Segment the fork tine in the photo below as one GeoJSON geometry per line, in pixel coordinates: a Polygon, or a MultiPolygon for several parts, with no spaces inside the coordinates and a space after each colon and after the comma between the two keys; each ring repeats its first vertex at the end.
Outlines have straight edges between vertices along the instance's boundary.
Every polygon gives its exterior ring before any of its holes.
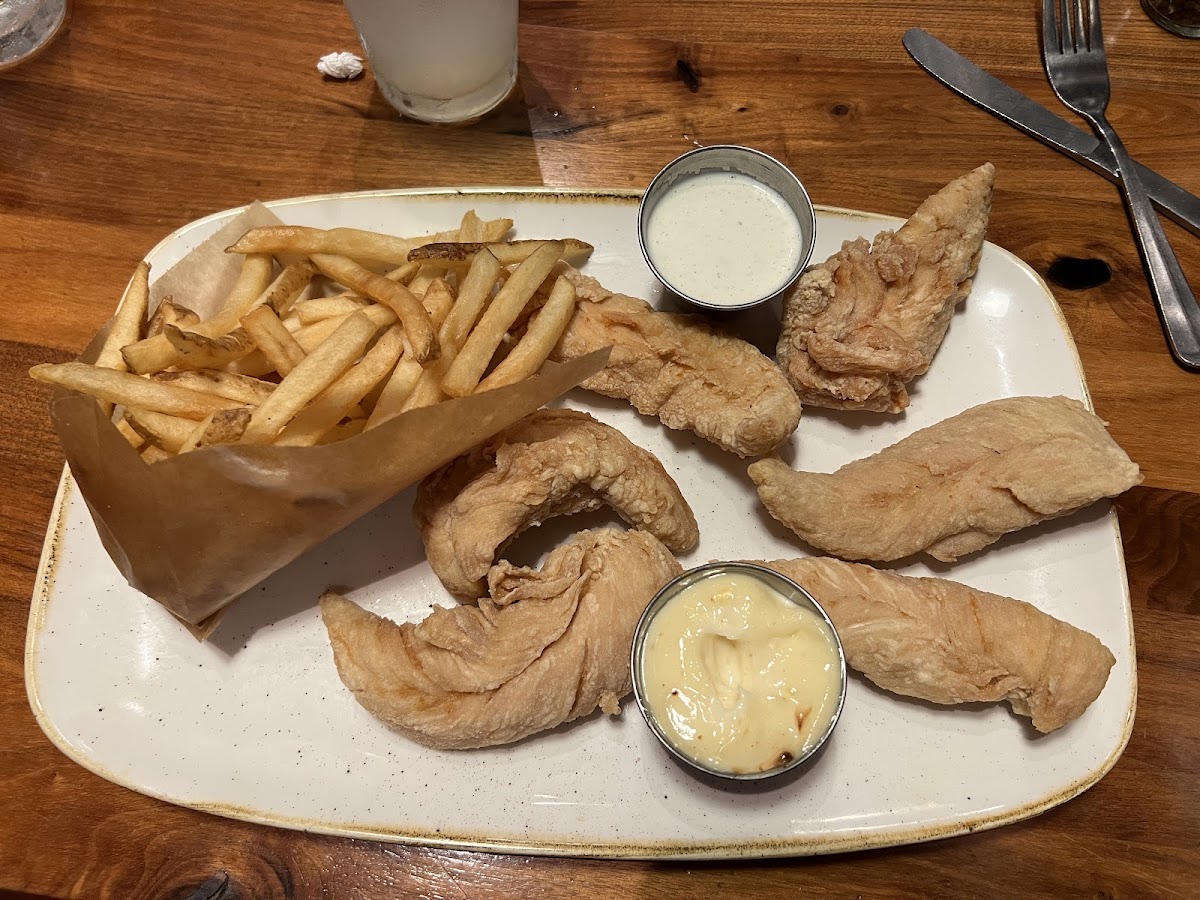
{"type": "Polygon", "coordinates": [[[1060,0],[1060,22],[1061,48],[1065,53],[1072,52],[1076,49],[1075,42],[1075,38],[1072,29],[1071,18],[1070,0],[1060,0]]]}
{"type": "Polygon", "coordinates": [[[1088,48],[1089,34],[1085,28],[1084,19],[1084,5],[1083,0],[1067,0],[1074,11],[1074,34],[1077,52],[1088,48]]]}
{"type": "Polygon", "coordinates": [[[1093,51],[1104,53],[1104,47],[1099,0],[1088,0],[1089,46],[1093,51]]]}
{"type": "Polygon", "coordinates": [[[1048,62],[1051,55],[1061,51],[1061,43],[1056,22],[1055,7],[1055,0],[1043,0],[1043,13],[1042,17],[1043,33],[1043,58],[1048,62]]]}

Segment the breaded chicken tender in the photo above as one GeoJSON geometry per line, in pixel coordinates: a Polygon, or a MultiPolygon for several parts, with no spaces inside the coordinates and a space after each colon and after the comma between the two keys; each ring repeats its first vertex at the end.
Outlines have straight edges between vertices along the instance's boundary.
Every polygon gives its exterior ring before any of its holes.
{"type": "Polygon", "coordinates": [[[1103,422],[1078,401],[1064,397],[1016,397],[987,402],[922,430],[873,455],[845,465],[832,474],[796,471],[777,459],[760,460],[748,468],[769,513],[814,547],[845,559],[892,561],[923,551],[942,562],[951,562],[987,546],[1005,534],[1076,510],[1104,497],[1115,497],[1141,481],[1139,469],[1109,435],[1103,422]]]}
{"type": "Polygon", "coordinates": [[[699,316],[664,313],[654,310],[647,301],[606,291],[595,279],[568,268],[565,274],[576,286],[577,310],[551,357],[562,362],[611,345],[613,349],[606,368],[582,383],[583,388],[611,397],[628,400],[641,414],[657,416],[668,428],[691,431],[744,458],[769,453],[790,436],[799,425],[801,405],[778,366],[747,342],[718,330],[699,316]]]}
{"type": "Polygon", "coordinates": [[[1017,714],[1030,717],[1036,730],[1051,732],[1079,717],[1103,690],[1115,658],[1096,637],[1022,601],[986,592],[944,579],[907,577],[822,557],[759,562],[792,579],[815,596],[832,620],[842,642],[848,665],[887,691],[940,704],[1007,700],[1017,714]]]}
{"type": "Polygon", "coordinates": [[[994,169],[990,162],[959,178],[928,198],[897,232],[883,231],[871,243],[862,238],[846,242],[838,253],[806,271],[785,298],[782,332],[776,349],[779,363],[803,403],[821,407],[859,409],[896,413],[909,406],[906,383],[927,370],[946,333],[956,306],[967,297],[977,268],[991,208],[994,169]]]}
{"type": "Polygon", "coordinates": [[[490,596],[475,605],[436,609],[421,623],[400,625],[367,611],[336,593],[326,592],[320,604],[340,678],[364,708],[400,733],[422,744],[439,749],[470,749],[509,743],[600,709],[609,714],[619,713],[619,700],[632,689],[629,660],[634,628],[651,597],[682,569],[662,543],[644,531],[583,531],[553,551],[539,571],[501,563],[488,572],[490,596]]]}
{"type": "Polygon", "coordinates": [[[674,552],[692,550],[700,539],[695,516],[674,481],[654,455],[630,442],[622,433],[582,412],[562,409],[539,409],[427,477],[418,489],[413,512],[431,566],[445,587],[461,601],[484,596],[487,586],[484,579],[497,554],[518,534],[553,517],[610,507],[630,525],[648,531],[674,552]]]}

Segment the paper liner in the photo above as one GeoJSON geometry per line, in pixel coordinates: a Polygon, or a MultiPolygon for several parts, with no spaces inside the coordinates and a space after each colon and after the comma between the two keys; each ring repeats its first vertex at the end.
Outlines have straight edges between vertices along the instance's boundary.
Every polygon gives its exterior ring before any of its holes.
{"type": "MultiPolygon", "coordinates": [[[[317,544],[442,465],[578,384],[605,365],[607,350],[564,364],[547,363],[536,376],[505,388],[413,410],[348,440],[314,447],[214,446],[148,465],[129,444],[93,398],[60,388],[54,392],[50,413],[69,464],[108,554],[129,583],[193,626],[202,624],[234,599],[317,544]]],[[[168,295],[206,317],[230,289],[242,259],[223,250],[248,228],[280,221],[258,203],[239,215],[151,285],[153,303],[168,295]]],[[[100,347],[107,325],[79,359],[92,362],[100,347]]]]}

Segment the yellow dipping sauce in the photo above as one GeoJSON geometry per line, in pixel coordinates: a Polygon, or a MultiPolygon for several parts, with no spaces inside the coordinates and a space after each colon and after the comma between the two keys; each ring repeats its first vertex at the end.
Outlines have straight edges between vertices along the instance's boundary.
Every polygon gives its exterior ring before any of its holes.
{"type": "Polygon", "coordinates": [[[711,769],[732,774],[759,773],[783,766],[806,753],[821,740],[836,712],[841,689],[841,668],[836,639],[828,624],[813,610],[800,606],[752,572],[717,572],[688,586],[665,603],[648,624],[642,658],[645,703],[670,742],[685,755],[711,769]]]}

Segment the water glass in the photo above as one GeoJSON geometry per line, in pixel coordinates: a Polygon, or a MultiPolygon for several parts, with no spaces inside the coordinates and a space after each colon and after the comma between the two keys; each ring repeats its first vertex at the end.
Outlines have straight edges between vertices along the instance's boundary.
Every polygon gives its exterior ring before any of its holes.
{"type": "Polygon", "coordinates": [[[401,114],[422,121],[447,123],[474,120],[498,105],[509,93],[516,81],[518,0],[345,0],[382,94],[401,114]]]}
{"type": "Polygon", "coordinates": [[[69,18],[70,0],[0,0],[0,70],[7,69],[27,60],[44,48],[65,26],[69,18]]]}

